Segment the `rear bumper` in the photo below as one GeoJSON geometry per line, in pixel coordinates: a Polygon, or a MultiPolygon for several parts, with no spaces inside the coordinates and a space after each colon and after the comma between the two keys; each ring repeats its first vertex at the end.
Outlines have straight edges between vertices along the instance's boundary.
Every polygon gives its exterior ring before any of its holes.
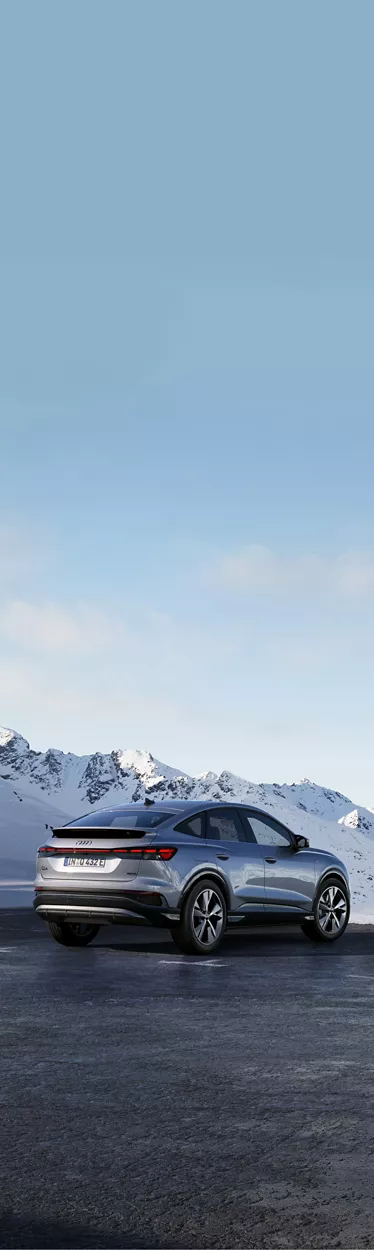
{"type": "Polygon", "coordinates": [[[178,920],[178,913],[170,910],[166,899],[161,893],[136,891],[127,892],[107,891],[101,893],[95,890],[86,890],[82,892],[37,887],[33,904],[36,913],[46,920],[69,920],[74,922],[94,920],[99,924],[122,924],[145,921],[156,927],[166,927],[173,919],[178,920]]]}

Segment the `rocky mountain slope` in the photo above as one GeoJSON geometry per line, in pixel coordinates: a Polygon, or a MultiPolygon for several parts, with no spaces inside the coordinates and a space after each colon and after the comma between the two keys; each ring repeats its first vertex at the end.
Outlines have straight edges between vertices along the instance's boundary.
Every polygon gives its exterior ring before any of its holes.
{"type": "Polygon", "coordinates": [[[160,763],[150,753],[134,750],[114,750],[109,754],[96,753],[89,756],[78,756],[51,748],[44,753],[34,751],[20,734],[8,729],[0,729],[0,876],[2,860],[24,863],[33,859],[35,847],[45,833],[45,825],[59,824],[73,816],[111,804],[142,801],[146,795],[160,800],[168,798],[197,798],[251,802],[277,815],[296,832],[304,833],[315,847],[323,846],[338,853],[347,864],[351,875],[354,919],[374,920],[374,815],[372,811],[354,805],[350,799],[338,792],[321,787],[307,780],[289,785],[275,783],[256,785],[225,771],[218,775],[209,772],[193,777],[160,763]]]}

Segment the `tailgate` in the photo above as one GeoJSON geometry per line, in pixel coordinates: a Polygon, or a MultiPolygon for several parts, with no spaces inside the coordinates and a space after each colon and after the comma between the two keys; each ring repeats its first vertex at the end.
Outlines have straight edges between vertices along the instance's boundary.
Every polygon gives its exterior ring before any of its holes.
{"type": "Polygon", "coordinates": [[[131,830],[131,835],[113,839],[102,836],[90,839],[66,838],[61,830],[61,836],[54,835],[52,844],[39,849],[38,860],[38,867],[43,877],[52,882],[58,879],[75,886],[94,882],[100,879],[102,885],[109,886],[132,880],[137,876],[142,860],[142,853],[153,841],[154,833],[143,835],[131,830]]]}

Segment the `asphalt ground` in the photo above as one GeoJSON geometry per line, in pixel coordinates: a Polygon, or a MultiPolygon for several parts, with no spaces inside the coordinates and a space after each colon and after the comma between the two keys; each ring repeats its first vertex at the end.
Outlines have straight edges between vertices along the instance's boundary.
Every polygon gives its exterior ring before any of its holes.
{"type": "Polygon", "coordinates": [[[374,932],[349,930],[334,946],[314,946],[297,929],[230,933],[216,958],[205,960],[179,956],[168,934],[144,928],[102,929],[92,946],[78,950],[60,948],[29,909],[0,912],[0,1247],[69,1248],[227,1248],[291,1250],[374,1247],[374,932]]]}

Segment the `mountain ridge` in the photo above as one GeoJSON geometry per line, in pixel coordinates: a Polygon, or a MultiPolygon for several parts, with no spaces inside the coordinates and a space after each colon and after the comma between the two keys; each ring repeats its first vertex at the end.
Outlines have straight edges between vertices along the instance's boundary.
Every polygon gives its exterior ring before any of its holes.
{"type": "Polygon", "coordinates": [[[113,789],[135,802],[152,790],[154,797],[198,798],[202,796],[219,799],[233,792],[238,799],[238,789],[247,796],[256,792],[267,796],[271,793],[280,800],[288,801],[293,793],[300,808],[329,818],[328,803],[343,816],[353,809],[360,813],[371,813],[370,809],[362,808],[340,792],[320,786],[306,778],[290,783],[252,783],[224,769],[219,775],[210,770],[194,776],[158,761],[149,751],[117,748],[108,753],[97,752],[87,755],[78,755],[55,748],[48,748],[46,752],[34,751],[24,737],[13,729],[0,728],[0,776],[7,780],[22,780],[23,784],[58,798],[68,789],[76,789],[78,806],[85,801],[94,806],[113,789]],[[130,798],[128,793],[134,780],[134,790],[130,798]],[[185,793],[175,793],[181,788],[185,793]],[[144,794],[137,793],[143,787],[144,794]]]}

